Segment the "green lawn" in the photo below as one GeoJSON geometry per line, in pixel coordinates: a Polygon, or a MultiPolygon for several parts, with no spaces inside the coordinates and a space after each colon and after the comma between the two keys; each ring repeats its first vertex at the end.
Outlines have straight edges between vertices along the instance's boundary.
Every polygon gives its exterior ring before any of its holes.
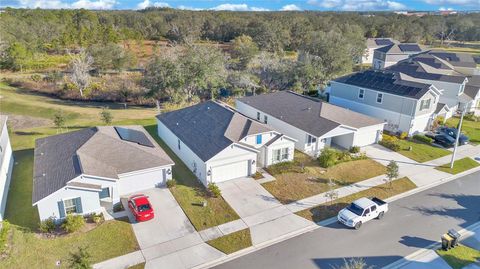
{"type": "Polygon", "coordinates": [[[129,267],[128,269],[144,269],[145,267],[145,262],[129,267]]]}
{"type": "Polygon", "coordinates": [[[429,161],[443,157],[452,153],[447,150],[437,147],[420,142],[412,140],[398,139],[398,142],[401,147],[401,150],[397,152],[413,160],[421,163],[429,161]],[[411,151],[407,150],[411,147],[411,151]]]}
{"type": "Polygon", "coordinates": [[[336,200],[331,203],[321,205],[308,209],[296,213],[296,214],[307,219],[312,221],[317,222],[333,217],[337,215],[339,211],[355,200],[364,197],[371,197],[375,196],[381,199],[385,199],[410,190],[411,190],[417,187],[411,180],[406,177],[392,181],[391,186],[387,183],[376,186],[371,188],[336,200]]]}
{"type": "Polygon", "coordinates": [[[467,158],[460,159],[455,161],[454,164],[453,169],[450,168],[450,163],[437,167],[435,168],[438,170],[452,174],[457,174],[470,169],[480,166],[480,164],[474,160],[470,158],[466,157],[467,158]]]}
{"type": "Polygon", "coordinates": [[[227,254],[229,254],[251,246],[252,246],[250,231],[247,227],[247,229],[241,230],[206,242],[213,247],[227,254]]]}
{"type": "Polygon", "coordinates": [[[459,245],[447,251],[441,250],[436,250],[437,254],[441,257],[454,269],[460,269],[472,263],[480,261],[480,251],[475,249],[470,248],[462,245],[459,245]]]}
{"type": "Polygon", "coordinates": [[[7,255],[0,263],[0,268],[14,268],[19,269],[26,268],[55,268],[55,262],[59,260],[62,264],[61,268],[68,268],[68,260],[70,253],[75,251],[80,247],[86,247],[91,256],[91,261],[95,263],[115,257],[123,255],[138,249],[138,245],[130,224],[127,222],[114,220],[105,222],[91,231],[78,233],[53,239],[40,238],[37,234],[31,232],[27,229],[13,225],[7,255]]]}
{"type": "Polygon", "coordinates": [[[205,187],[197,180],[195,176],[188,168],[170,149],[157,135],[157,125],[144,126],[152,136],[167,153],[175,163],[173,170],[173,178],[177,181],[177,185],[170,190],[181,207],[196,229],[198,231],[229,222],[240,218],[222,197],[214,198],[207,195],[205,187]],[[207,201],[207,206],[203,207],[198,204],[205,200],[207,201]]]}
{"type": "Polygon", "coordinates": [[[304,172],[292,172],[273,174],[276,180],[261,185],[266,189],[280,201],[285,204],[328,191],[328,180],[331,179],[337,184],[336,187],[341,187],[370,178],[381,175],[386,173],[386,168],[382,165],[370,159],[359,160],[341,163],[326,169],[319,166],[318,161],[301,152],[295,151],[294,166],[295,170],[301,170],[301,166],[304,165],[304,172]]]}
{"type": "MultiPolygon", "coordinates": [[[[470,140],[470,143],[476,144],[480,144],[480,122],[471,121],[463,119],[461,131],[462,132],[468,136],[470,140]]],[[[453,117],[449,119],[448,119],[446,123],[446,125],[457,128],[459,122],[459,118],[453,117]]]]}

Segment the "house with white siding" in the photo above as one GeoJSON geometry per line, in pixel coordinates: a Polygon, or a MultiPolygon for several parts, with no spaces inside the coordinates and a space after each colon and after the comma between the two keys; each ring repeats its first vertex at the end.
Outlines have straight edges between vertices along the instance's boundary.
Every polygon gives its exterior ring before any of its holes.
{"type": "Polygon", "coordinates": [[[422,52],[423,50],[418,44],[414,43],[401,43],[397,44],[392,44],[387,46],[383,46],[374,50],[373,61],[373,69],[383,69],[393,65],[403,60],[407,59],[411,56],[422,52]]]}
{"type": "Polygon", "coordinates": [[[289,91],[282,91],[273,93],[261,95],[245,97],[236,100],[236,109],[245,115],[255,118],[259,121],[263,121],[267,125],[296,140],[295,148],[312,156],[318,156],[323,148],[332,146],[341,148],[348,149],[354,146],[364,146],[376,143],[381,139],[383,129],[385,123],[381,120],[368,116],[334,105],[321,101],[318,99],[305,96],[289,91]]]}
{"type": "Polygon", "coordinates": [[[434,85],[410,81],[405,79],[403,74],[385,70],[381,71],[373,70],[367,70],[360,72],[351,74],[331,81],[329,97],[329,102],[333,104],[347,108],[381,120],[386,122],[385,129],[394,132],[405,132],[409,135],[428,130],[430,125],[438,113],[447,111],[448,107],[440,103],[441,92],[434,85]]]}
{"type": "Polygon", "coordinates": [[[40,220],[44,220],[52,217],[57,220],[61,220],[68,214],[86,214],[112,210],[113,206],[121,202],[119,198],[145,190],[165,185],[166,181],[172,178],[172,167],[174,163],[142,126],[102,126],[36,139],[34,154],[34,169],[32,201],[38,208],[40,220]]]}
{"type": "Polygon", "coordinates": [[[6,206],[9,189],[14,161],[7,127],[7,123],[8,117],[4,115],[0,115],[0,221],[4,220],[4,215],[6,206]]]}
{"type": "Polygon", "coordinates": [[[242,177],[247,177],[256,173],[258,167],[265,167],[279,162],[292,161],[294,157],[294,144],[296,140],[264,124],[237,111],[233,108],[225,104],[213,101],[209,101],[171,112],[157,115],[158,135],[168,146],[187,166],[206,187],[211,182],[219,182],[242,177]]]}
{"type": "Polygon", "coordinates": [[[398,41],[391,38],[368,38],[366,41],[366,49],[361,62],[363,64],[373,64],[373,59],[374,51],[379,48],[390,45],[399,43],[398,41]]]}

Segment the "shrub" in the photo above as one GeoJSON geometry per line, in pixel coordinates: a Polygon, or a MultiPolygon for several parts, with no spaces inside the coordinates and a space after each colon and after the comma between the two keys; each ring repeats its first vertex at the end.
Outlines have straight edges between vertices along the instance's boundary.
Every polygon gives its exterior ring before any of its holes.
{"type": "Polygon", "coordinates": [[[401,132],[403,133],[400,133],[399,137],[400,139],[404,139],[407,138],[408,134],[405,132],[401,132]]]}
{"type": "Polygon", "coordinates": [[[257,171],[256,173],[252,175],[252,178],[256,179],[256,180],[264,178],[264,175],[263,177],[262,173],[257,171]]]}
{"type": "Polygon", "coordinates": [[[34,82],[38,82],[42,80],[42,77],[38,74],[33,74],[32,73],[31,78],[34,82]]]}
{"type": "Polygon", "coordinates": [[[383,140],[379,142],[379,144],[393,151],[400,151],[401,148],[397,141],[387,140],[383,140]]]}
{"type": "Polygon", "coordinates": [[[76,253],[72,253],[71,252],[69,261],[70,263],[70,268],[77,269],[88,269],[92,268],[91,262],[90,260],[91,256],[89,252],[85,248],[79,247],[78,251],[76,253]]]}
{"type": "Polygon", "coordinates": [[[360,152],[360,147],[358,146],[352,146],[349,151],[351,153],[355,154],[360,152]]]}
{"type": "Polygon", "coordinates": [[[97,224],[99,224],[103,222],[104,222],[105,219],[103,213],[93,213],[89,216],[91,221],[97,224]]]}
{"type": "Polygon", "coordinates": [[[116,204],[113,207],[113,212],[120,212],[125,210],[122,203],[120,202],[116,204]]]}
{"type": "Polygon", "coordinates": [[[67,233],[71,233],[79,230],[85,225],[85,221],[83,217],[84,216],[78,215],[68,214],[63,224],[62,223],[62,227],[67,233]]]}
{"type": "Polygon", "coordinates": [[[480,120],[480,117],[479,116],[475,116],[474,113],[467,113],[466,115],[465,113],[464,120],[472,121],[476,122],[480,120]]]}
{"type": "Polygon", "coordinates": [[[166,184],[168,188],[172,188],[172,187],[176,186],[177,183],[175,179],[172,178],[172,179],[166,181],[166,184]]]}
{"type": "Polygon", "coordinates": [[[338,151],[334,149],[328,148],[326,148],[322,150],[320,155],[318,158],[319,163],[321,167],[327,168],[332,166],[336,164],[339,157],[341,157],[338,151]]]}
{"type": "Polygon", "coordinates": [[[382,137],[382,141],[389,142],[397,142],[398,140],[398,138],[394,136],[390,135],[384,133],[382,137]]]}
{"type": "Polygon", "coordinates": [[[291,161],[287,162],[283,162],[271,165],[266,169],[270,174],[275,175],[291,172],[296,173],[304,173],[304,169],[299,165],[291,161]]]}
{"type": "Polygon", "coordinates": [[[413,138],[414,140],[428,144],[431,144],[433,141],[433,139],[425,136],[426,135],[422,135],[416,134],[418,135],[414,135],[413,138]]]}
{"type": "Polygon", "coordinates": [[[0,231],[0,254],[4,252],[6,247],[8,243],[7,241],[9,232],[10,230],[10,224],[8,221],[4,220],[2,223],[2,228],[0,231]]]}
{"type": "Polygon", "coordinates": [[[56,227],[55,221],[53,217],[49,217],[49,218],[40,222],[39,227],[40,232],[45,233],[51,233],[55,231],[56,227]]]}
{"type": "Polygon", "coordinates": [[[221,191],[218,186],[214,182],[210,182],[208,185],[208,189],[211,196],[213,197],[217,197],[221,196],[221,191]]]}

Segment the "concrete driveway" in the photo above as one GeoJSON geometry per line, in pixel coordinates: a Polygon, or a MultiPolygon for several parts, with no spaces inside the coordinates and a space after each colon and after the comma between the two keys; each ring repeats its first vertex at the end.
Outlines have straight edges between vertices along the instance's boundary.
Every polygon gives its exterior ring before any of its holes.
{"type": "Polygon", "coordinates": [[[314,225],[314,223],[307,220],[292,213],[286,206],[282,204],[272,195],[257,182],[252,178],[240,178],[222,182],[217,184],[221,190],[223,197],[237,213],[245,224],[250,228],[253,245],[257,245],[266,241],[271,240],[314,225]]]}
{"type": "Polygon", "coordinates": [[[167,188],[154,188],[141,192],[144,194],[149,196],[149,200],[155,212],[155,217],[150,221],[136,223],[127,205],[127,198],[121,200],[128,213],[128,215],[138,242],[141,249],[145,249],[152,246],[190,235],[195,242],[191,244],[202,242],[195,239],[198,235],[193,226],[173,196],[167,188]]]}

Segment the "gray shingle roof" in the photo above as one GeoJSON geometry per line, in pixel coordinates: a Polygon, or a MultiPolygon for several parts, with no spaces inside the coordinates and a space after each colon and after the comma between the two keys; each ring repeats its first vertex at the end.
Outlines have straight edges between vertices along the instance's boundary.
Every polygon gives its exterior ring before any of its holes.
{"type": "Polygon", "coordinates": [[[429,91],[430,86],[431,85],[404,80],[402,80],[399,73],[386,70],[381,71],[373,70],[368,70],[352,74],[333,80],[335,81],[347,84],[353,85],[391,94],[418,99],[420,99],[425,93],[429,91]]]}
{"type": "Polygon", "coordinates": [[[239,101],[249,105],[261,111],[313,135],[319,137],[341,125],[345,125],[351,127],[358,128],[384,123],[380,120],[337,106],[315,99],[304,96],[288,91],[281,91],[273,93],[240,98],[239,101]]]}
{"type": "Polygon", "coordinates": [[[248,135],[272,131],[272,129],[265,125],[243,115],[231,108],[213,101],[209,101],[178,110],[158,115],[156,117],[201,159],[207,161],[233,143],[237,143],[243,138],[248,135]]]}
{"type": "Polygon", "coordinates": [[[457,83],[461,83],[465,80],[465,76],[456,76],[433,73],[427,72],[423,67],[414,60],[409,61],[403,61],[391,66],[385,69],[406,74],[407,75],[416,78],[430,80],[434,80],[448,82],[457,83]]]}
{"type": "Polygon", "coordinates": [[[389,54],[403,54],[420,53],[422,50],[420,46],[418,44],[414,43],[401,43],[399,44],[393,44],[375,49],[378,51],[389,54]]]}
{"type": "Polygon", "coordinates": [[[143,132],[154,145],[154,147],[143,146],[133,142],[122,140],[112,126],[88,128],[63,134],[37,139],[34,154],[34,168],[32,201],[35,203],[67,185],[69,181],[82,174],[117,179],[119,174],[173,164],[173,162],[169,157],[154,141],[142,126],[123,126],[127,128],[143,132]]]}
{"type": "Polygon", "coordinates": [[[366,44],[367,44],[367,48],[376,48],[384,46],[387,46],[392,44],[399,43],[399,42],[391,38],[368,38],[366,44]]]}
{"type": "Polygon", "coordinates": [[[433,55],[447,61],[448,62],[454,66],[463,67],[475,68],[476,66],[476,62],[474,56],[470,54],[466,53],[459,53],[443,51],[430,51],[429,54],[433,55]]]}
{"type": "Polygon", "coordinates": [[[464,90],[464,94],[465,94],[470,97],[470,98],[475,99],[475,98],[478,94],[480,90],[480,88],[479,86],[475,86],[467,85],[464,90]]]}

